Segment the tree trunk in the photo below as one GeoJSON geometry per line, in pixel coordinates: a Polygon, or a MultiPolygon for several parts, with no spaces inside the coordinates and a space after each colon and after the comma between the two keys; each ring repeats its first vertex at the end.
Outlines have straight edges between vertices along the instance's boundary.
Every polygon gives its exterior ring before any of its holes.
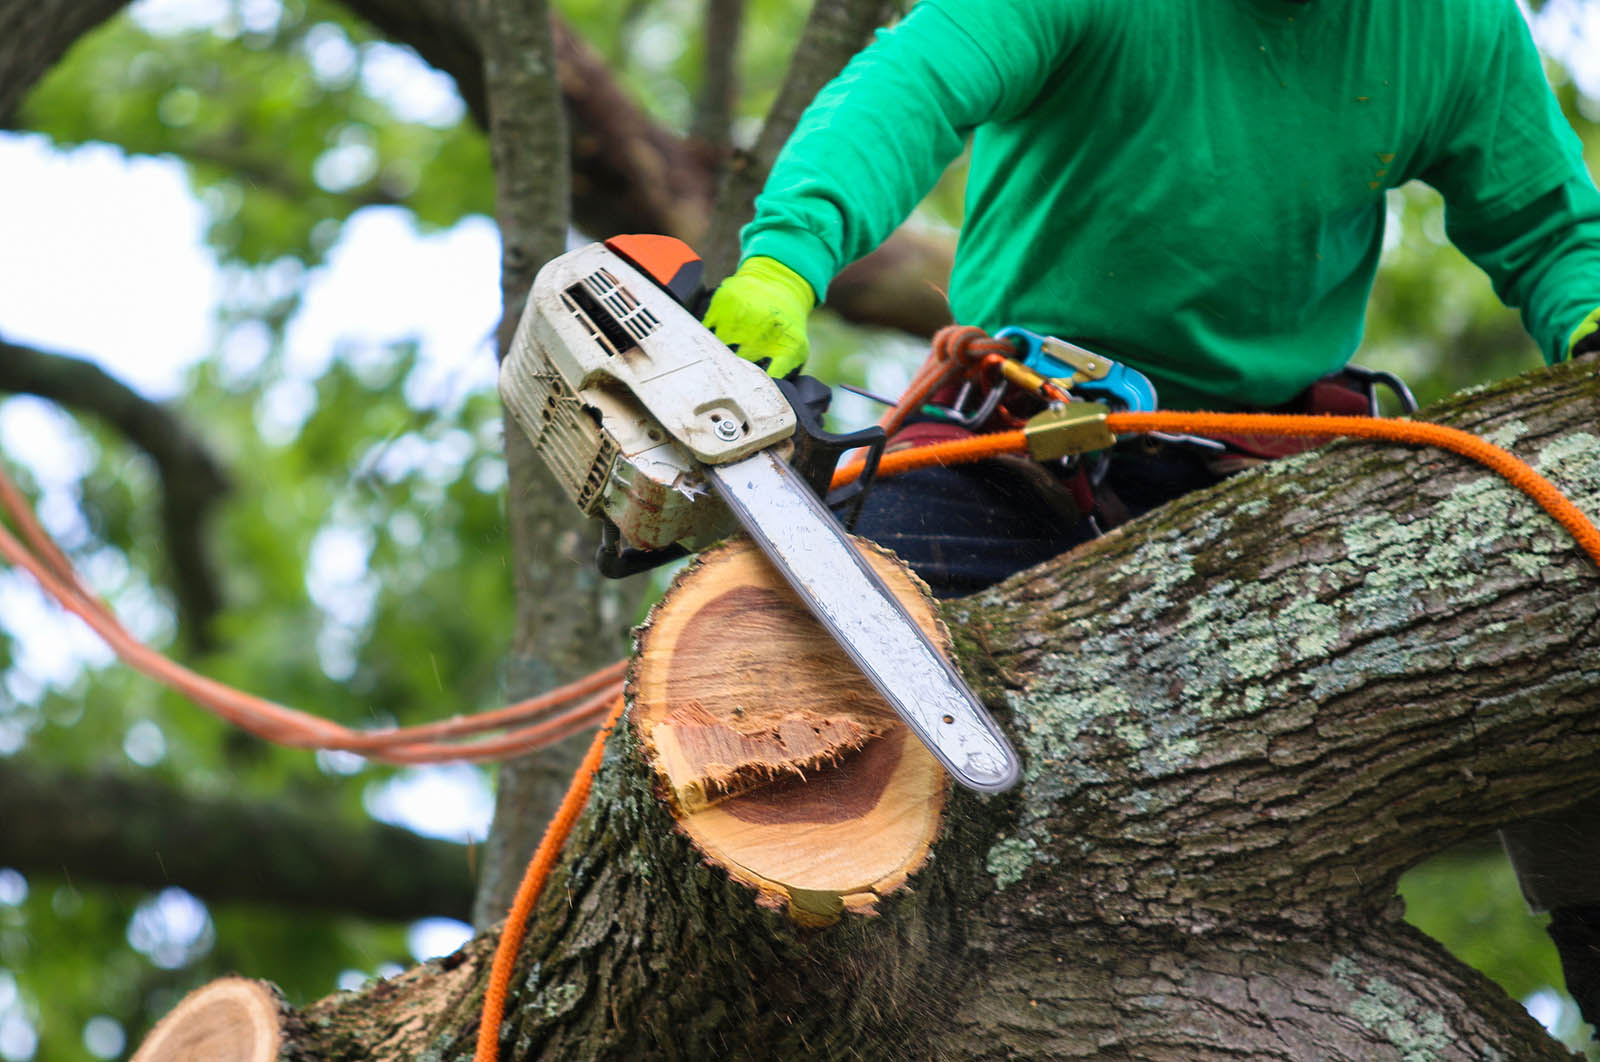
{"type": "MultiPolygon", "coordinates": [[[[536,909],[513,982],[501,1047],[504,1058],[767,1057],[1265,1059],[1564,1058],[1564,1053],[1509,997],[1403,922],[1394,883],[1408,866],[1494,826],[1569,806],[1600,791],[1600,574],[1561,529],[1501,480],[1449,454],[1344,442],[1235,477],[943,610],[962,670],[1007,729],[1026,762],[1020,787],[995,799],[955,790],[928,864],[866,917],[848,912],[827,929],[804,929],[711,861],[678,829],[631,724],[614,735],[589,805],[536,909]]],[[[469,1057],[491,939],[483,936],[452,957],[360,994],[332,997],[290,1023],[291,1057],[469,1057]]],[[[1529,459],[1590,514],[1600,510],[1600,366],[1565,365],[1436,406],[1431,417],[1485,435],[1529,459]]],[[[794,790],[828,784],[822,768],[794,790]]]]}
{"type": "MultiPolygon", "coordinates": [[[[497,217],[502,247],[502,316],[498,331],[498,352],[504,358],[537,269],[565,249],[569,212],[567,143],[549,10],[543,0],[481,0],[479,37],[484,43],[484,80],[497,190],[497,217]]],[[[601,579],[593,570],[594,533],[587,520],[573,508],[519,429],[507,419],[504,430],[508,477],[507,502],[516,608],[507,686],[509,700],[532,696],[615,660],[621,651],[626,617],[632,615],[643,588],[637,579],[624,584],[601,579]]],[[[543,826],[555,809],[586,738],[578,737],[506,765],[499,771],[494,824],[483,852],[483,871],[473,912],[474,925],[485,926],[504,916],[543,826]]]]}

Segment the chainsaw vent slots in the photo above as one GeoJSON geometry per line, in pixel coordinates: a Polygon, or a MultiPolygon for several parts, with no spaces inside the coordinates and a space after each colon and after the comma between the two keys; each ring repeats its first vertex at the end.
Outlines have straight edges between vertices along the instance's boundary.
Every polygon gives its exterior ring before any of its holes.
{"type": "Polygon", "coordinates": [[[615,276],[606,270],[600,269],[584,278],[581,283],[567,288],[563,294],[563,303],[587,328],[593,338],[612,356],[632,348],[659,327],[660,321],[649,309],[641,305],[634,296],[619,284],[615,276]]]}
{"type": "Polygon", "coordinates": [[[589,515],[605,484],[619,448],[613,439],[596,428],[597,413],[574,396],[560,376],[552,372],[529,373],[519,407],[534,412],[523,421],[529,428],[529,434],[557,478],[567,489],[581,510],[589,515]]]}

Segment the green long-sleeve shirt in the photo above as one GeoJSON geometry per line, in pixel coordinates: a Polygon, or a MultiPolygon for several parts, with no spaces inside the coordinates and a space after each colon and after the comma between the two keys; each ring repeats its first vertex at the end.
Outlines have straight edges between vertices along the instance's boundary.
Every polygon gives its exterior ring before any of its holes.
{"type": "Polygon", "coordinates": [[[840,268],[876,247],[909,213],[972,135],[966,211],[949,292],[955,319],[993,330],[1010,323],[1076,340],[1150,374],[1168,407],[1276,405],[1345,363],[1357,347],[1381,245],[1386,190],[1418,177],[1445,195],[1450,237],[1486,271],[1551,361],[1564,356],[1567,335],[1600,300],[1600,199],[1572,131],[1558,109],[1515,0],[923,0],[858,56],[809,108],[777,164],[744,237],[744,254],[776,257],[822,292],[840,268]]]}

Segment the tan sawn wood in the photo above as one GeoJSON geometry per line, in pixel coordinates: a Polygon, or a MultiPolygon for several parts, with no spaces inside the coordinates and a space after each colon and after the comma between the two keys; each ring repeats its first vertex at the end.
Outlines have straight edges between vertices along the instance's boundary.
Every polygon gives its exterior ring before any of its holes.
{"type": "MultiPolygon", "coordinates": [[[[707,856],[759,890],[761,902],[786,906],[798,921],[829,922],[846,909],[867,910],[923,863],[938,826],[947,788],[946,774],[749,540],[740,538],[708,551],[682,573],[644,626],[631,677],[635,721],[647,754],[686,832],[707,856]]],[[[922,628],[947,652],[948,638],[921,583],[891,554],[860,539],[857,545],[922,628]]]]}
{"type": "Polygon", "coordinates": [[[133,1057],[133,1062],[273,1062],[278,1056],[281,1040],[282,1003],[276,993],[263,982],[229,976],[209,983],[186,995],[177,1006],[160,1020],[133,1057]]]}

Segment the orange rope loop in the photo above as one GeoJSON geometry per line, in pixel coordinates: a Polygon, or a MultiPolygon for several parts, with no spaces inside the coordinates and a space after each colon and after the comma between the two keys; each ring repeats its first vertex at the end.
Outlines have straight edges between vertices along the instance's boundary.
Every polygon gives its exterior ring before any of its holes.
{"type": "Polygon", "coordinates": [[[1301,437],[1340,436],[1383,440],[1446,449],[1485,465],[1531,498],[1568,531],[1592,560],[1600,566],[1600,529],[1553,484],[1524,461],[1495,444],[1459,429],[1425,422],[1371,417],[1277,414],[1239,414],[1169,411],[1111,413],[1106,426],[1114,433],[1169,432],[1194,435],[1271,434],[1301,437]]]}

